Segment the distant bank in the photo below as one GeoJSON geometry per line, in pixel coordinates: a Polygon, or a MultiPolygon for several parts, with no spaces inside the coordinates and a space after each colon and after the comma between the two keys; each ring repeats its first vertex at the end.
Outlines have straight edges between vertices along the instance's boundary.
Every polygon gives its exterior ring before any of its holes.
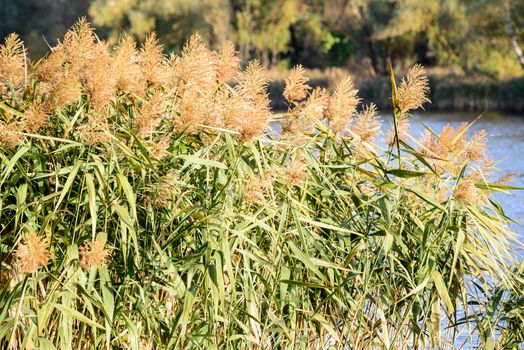
{"type": "MultiPolygon", "coordinates": [[[[427,110],[443,111],[466,112],[501,111],[515,113],[524,113],[524,77],[503,81],[495,81],[464,77],[430,76],[431,96],[432,103],[425,106],[427,110]]],[[[390,88],[389,77],[378,77],[371,80],[358,82],[359,95],[365,104],[373,101],[381,110],[390,108],[390,88]]],[[[288,108],[282,97],[282,93],[285,83],[280,79],[275,79],[270,83],[269,90],[270,97],[273,102],[273,108],[279,110],[288,108]]],[[[311,85],[332,89],[336,83],[335,78],[330,76],[316,77],[310,81],[311,85]]]]}

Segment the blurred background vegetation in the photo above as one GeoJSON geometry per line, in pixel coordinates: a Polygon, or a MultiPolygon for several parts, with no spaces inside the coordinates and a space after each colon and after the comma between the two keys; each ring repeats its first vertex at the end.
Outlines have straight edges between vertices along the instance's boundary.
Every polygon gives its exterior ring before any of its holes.
{"type": "Polygon", "coordinates": [[[366,99],[376,98],[379,91],[374,88],[383,85],[380,78],[387,73],[387,60],[390,56],[396,69],[402,71],[417,61],[428,68],[434,93],[439,93],[440,108],[468,110],[498,109],[520,111],[524,110],[524,81],[524,60],[518,46],[524,47],[524,1],[510,0],[230,0],[20,0],[0,0],[0,14],[4,20],[0,24],[1,36],[17,31],[25,41],[31,57],[37,58],[48,52],[48,44],[52,46],[80,16],[87,16],[97,28],[97,34],[115,44],[125,31],[141,42],[152,31],[156,32],[167,51],[179,52],[187,39],[193,32],[198,32],[212,48],[217,48],[226,40],[234,41],[243,61],[256,57],[268,68],[273,68],[275,97],[279,92],[279,75],[295,64],[301,64],[313,70],[310,74],[318,85],[333,85],[339,70],[348,70],[359,83],[366,99]]]}

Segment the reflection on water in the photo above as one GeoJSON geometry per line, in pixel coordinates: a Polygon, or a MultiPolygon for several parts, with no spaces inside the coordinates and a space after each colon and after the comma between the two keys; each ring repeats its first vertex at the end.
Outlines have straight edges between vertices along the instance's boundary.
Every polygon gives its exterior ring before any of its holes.
{"type": "MultiPolygon", "coordinates": [[[[485,113],[474,123],[470,130],[475,132],[483,128],[488,134],[488,152],[491,158],[497,162],[496,168],[501,171],[494,176],[497,178],[509,173],[517,173],[511,185],[524,187],[524,116],[514,116],[495,113],[485,113]]],[[[479,116],[472,113],[446,113],[426,112],[415,115],[410,131],[412,135],[420,135],[424,130],[423,123],[435,131],[439,131],[447,123],[456,128],[462,121],[473,122],[479,116]]],[[[509,217],[517,222],[510,225],[524,243],[524,191],[512,191],[511,195],[499,193],[496,196],[509,217]]],[[[524,251],[520,250],[521,256],[524,251]]]]}

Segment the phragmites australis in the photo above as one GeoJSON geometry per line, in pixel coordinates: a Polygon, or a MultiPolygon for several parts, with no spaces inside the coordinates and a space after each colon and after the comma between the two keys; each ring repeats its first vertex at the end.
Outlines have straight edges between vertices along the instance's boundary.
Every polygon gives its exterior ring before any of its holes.
{"type": "Polygon", "coordinates": [[[129,93],[141,96],[145,89],[145,83],[143,79],[141,79],[142,75],[142,69],[140,63],[140,57],[134,40],[128,36],[124,36],[118,45],[113,56],[114,58],[113,68],[115,72],[116,86],[117,90],[123,93],[129,93]]]}
{"type": "Polygon", "coordinates": [[[213,92],[217,81],[217,73],[215,69],[217,60],[216,54],[213,53],[208,49],[200,35],[194,33],[190,38],[182,50],[182,55],[174,62],[175,75],[178,80],[183,83],[182,87],[196,89],[200,95],[208,95],[209,92],[213,92]]]}
{"type": "Polygon", "coordinates": [[[422,107],[423,104],[431,101],[428,97],[429,91],[429,82],[423,67],[417,63],[409,70],[407,74],[402,80],[398,88],[398,96],[401,115],[405,115],[410,111],[422,107]]]}
{"type": "Polygon", "coordinates": [[[421,154],[423,154],[428,157],[428,162],[433,164],[437,173],[441,174],[448,168],[453,172],[462,167],[463,163],[460,157],[455,157],[454,154],[459,152],[463,149],[466,142],[468,123],[462,123],[456,130],[448,124],[444,126],[439,135],[434,134],[428,130],[425,131],[420,141],[419,140],[421,154]]]}
{"type": "Polygon", "coordinates": [[[238,85],[234,88],[232,113],[225,122],[226,127],[239,133],[238,139],[248,139],[262,135],[267,129],[271,115],[269,107],[269,99],[266,90],[268,82],[263,68],[257,60],[252,60],[240,76],[238,85]]]}
{"type": "Polygon", "coordinates": [[[79,126],[77,129],[78,134],[82,140],[84,142],[89,145],[108,144],[110,140],[110,134],[108,130],[108,126],[104,123],[97,123],[92,122],[79,126]]]}
{"type": "Polygon", "coordinates": [[[281,122],[282,132],[282,138],[288,143],[295,146],[301,146],[310,138],[310,134],[314,133],[316,123],[324,117],[329,101],[329,94],[327,90],[318,87],[309,93],[309,95],[305,101],[303,101],[287,112],[281,122]]]}
{"type": "Polygon", "coordinates": [[[377,114],[377,109],[375,104],[371,103],[370,105],[364,107],[362,111],[357,114],[357,117],[351,129],[352,132],[359,137],[359,141],[364,142],[371,142],[380,131],[381,123],[380,119],[377,114]]]}
{"type": "Polygon", "coordinates": [[[142,82],[147,87],[157,87],[163,85],[169,77],[168,67],[165,64],[165,58],[163,52],[163,47],[159,42],[155,33],[151,33],[146,39],[140,50],[139,56],[142,69],[142,82]]]}
{"type": "Polygon", "coordinates": [[[140,107],[139,108],[135,118],[135,123],[138,135],[144,137],[150,135],[160,122],[162,116],[165,109],[165,98],[162,92],[157,92],[149,97],[144,99],[140,107]]]}
{"type": "Polygon", "coordinates": [[[80,265],[85,271],[89,271],[93,268],[99,268],[103,266],[107,258],[111,253],[110,249],[106,247],[106,239],[96,239],[91,241],[87,242],[80,247],[80,265]]]}
{"type": "Polygon", "coordinates": [[[3,45],[0,45],[0,94],[6,94],[11,84],[15,89],[21,87],[25,82],[27,63],[26,52],[23,43],[18,36],[19,35],[13,33],[8,35],[5,39],[3,45]]]}
{"type": "Polygon", "coordinates": [[[44,237],[40,236],[33,232],[27,232],[23,238],[23,243],[19,244],[16,254],[19,260],[21,272],[24,273],[29,273],[36,272],[41,267],[46,266],[50,257],[48,247],[49,247],[48,243],[44,237]]]}
{"type": "Polygon", "coordinates": [[[482,204],[487,200],[486,194],[481,191],[476,185],[478,183],[482,181],[482,177],[479,172],[475,172],[467,175],[458,182],[453,192],[453,196],[460,201],[469,205],[482,204]]]}
{"type": "Polygon", "coordinates": [[[395,134],[395,130],[392,130],[387,134],[386,139],[387,144],[391,146],[397,141],[402,140],[407,136],[410,124],[408,117],[409,111],[422,107],[423,104],[427,102],[431,102],[428,96],[430,91],[428,78],[425,74],[424,68],[420,65],[416,63],[408,72],[406,76],[402,78],[398,88],[398,100],[400,112],[399,118],[396,122],[396,136],[395,134]],[[398,140],[396,138],[398,135],[398,140]]]}
{"type": "Polygon", "coordinates": [[[92,46],[92,49],[94,56],[88,60],[86,60],[81,77],[82,81],[85,81],[85,92],[90,96],[92,108],[97,112],[102,111],[111,101],[114,95],[116,86],[116,79],[113,67],[113,59],[109,53],[108,50],[107,44],[103,42],[98,42],[92,46]]]}
{"type": "Polygon", "coordinates": [[[285,81],[285,88],[283,94],[286,100],[291,103],[292,102],[300,101],[304,99],[311,88],[307,83],[310,79],[305,76],[305,69],[300,65],[296,65],[292,70],[288,77],[285,81]]]}
{"type": "Polygon", "coordinates": [[[303,180],[307,178],[308,174],[305,162],[300,159],[296,159],[288,165],[285,169],[285,174],[286,178],[292,185],[296,185],[303,180]]]}
{"type": "Polygon", "coordinates": [[[0,122],[0,147],[7,148],[5,149],[10,149],[14,148],[20,144],[22,137],[20,133],[21,129],[19,123],[15,122],[11,122],[6,124],[0,122]]]}
{"type": "Polygon", "coordinates": [[[470,141],[465,145],[464,156],[466,160],[473,161],[478,161],[483,160],[486,156],[486,146],[487,134],[485,130],[480,130],[472,136],[470,141]]]}
{"type": "Polygon", "coordinates": [[[357,91],[350,76],[347,76],[339,82],[335,90],[329,100],[327,111],[327,119],[332,130],[336,133],[345,131],[353,116],[360,101],[357,95],[358,89],[357,91]]]}
{"type": "Polygon", "coordinates": [[[230,41],[226,41],[222,46],[219,51],[216,55],[216,67],[217,79],[222,82],[226,83],[232,79],[238,70],[240,64],[240,60],[235,49],[234,43],[230,41]]]}
{"type": "Polygon", "coordinates": [[[244,198],[247,202],[256,203],[260,203],[264,202],[265,198],[277,176],[277,170],[274,168],[270,168],[263,173],[263,175],[256,175],[250,178],[247,182],[245,189],[244,198]]]}
{"type": "Polygon", "coordinates": [[[24,117],[23,122],[24,126],[24,130],[29,133],[35,133],[39,131],[45,124],[47,122],[48,116],[43,105],[40,103],[35,102],[24,111],[24,117]]]}

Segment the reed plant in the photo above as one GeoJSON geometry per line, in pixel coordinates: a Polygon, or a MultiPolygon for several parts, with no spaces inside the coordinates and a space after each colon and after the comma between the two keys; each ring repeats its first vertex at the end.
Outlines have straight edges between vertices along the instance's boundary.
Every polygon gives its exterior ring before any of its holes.
{"type": "Polygon", "coordinates": [[[242,69],[232,43],[215,52],[208,50],[198,35],[191,37],[180,56],[167,56],[153,34],[139,48],[131,38],[125,36],[115,49],[98,39],[87,21],[83,19],[39,62],[28,62],[22,41],[15,35],[8,36],[0,50],[0,259],[0,349],[148,349],[217,348],[362,349],[454,348],[477,341],[485,348],[516,348],[523,340],[523,267],[518,265],[516,234],[508,228],[509,219],[492,194],[513,189],[507,183],[489,181],[495,165],[486,153],[486,132],[468,135],[469,124],[436,132],[429,130],[420,138],[409,135],[410,112],[428,102],[428,82],[422,67],[414,66],[400,82],[392,75],[393,117],[391,125],[385,129],[374,105],[362,106],[351,77],[343,78],[333,92],[311,88],[302,68],[297,66],[287,79],[284,93],[289,109],[279,116],[270,111],[263,68],[255,60],[242,69]],[[381,147],[376,137],[385,137],[388,145],[381,147]]]}

